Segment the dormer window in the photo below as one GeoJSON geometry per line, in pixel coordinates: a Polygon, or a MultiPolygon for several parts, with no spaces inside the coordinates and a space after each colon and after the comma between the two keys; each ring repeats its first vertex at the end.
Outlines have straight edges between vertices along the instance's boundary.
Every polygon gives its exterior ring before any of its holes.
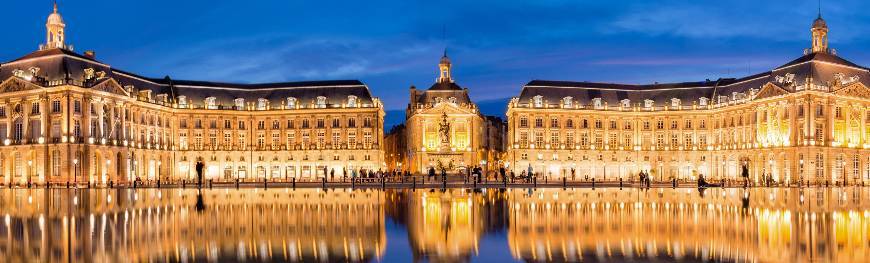
{"type": "Polygon", "coordinates": [[[182,96],[184,95],[176,97],[178,98],[178,103],[179,107],[183,107],[181,108],[187,107],[188,104],[186,96],[182,96]]]}
{"type": "Polygon", "coordinates": [[[543,107],[543,99],[541,95],[538,95],[533,97],[533,103],[534,107],[538,108],[543,107]]]}
{"type": "Polygon", "coordinates": [[[349,95],[348,97],[347,104],[348,107],[357,107],[357,97],[353,95],[349,95]]]}
{"type": "Polygon", "coordinates": [[[456,97],[449,97],[448,100],[448,102],[452,104],[456,104],[457,102],[457,101],[456,97]]]}
{"type": "Polygon", "coordinates": [[[266,110],[268,106],[269,101],[267,99],[263,98],[259,98],[257,102],[256,109],[259,110],[266,110]]]}
{"type": "Polygon", "coordinates": [[[625,99],[621,100],[621,106],[625,109],[629,109],[631,106],[630,100],[628,99],[625,99]]]}
{"type": "Polygon", "coordinates": [[[681,100],[677,98],[672,98],[671,101],[671,107],[675,108],[679,108],[677,107],[681,106],[681,100]]]}
{"type": "Polygon", "coordinates": [[[654,106],[654,101],[649,99],[645,99],[647,100],[644,100],[644,108],[649,109],[653,108],[654,106]]]}
{"type": "Polygon", "coordinates": [[[234,99],[234,106],[236,110],[244,110],[245,106],[245,100],[242,98],[238,98],[234,99]]]}
{"type": "Polygon", "coordinates": [[[562,99],[564,109],[565,108],[572,108],[573,106],[573,97],[569,96],[567,96],[562,99]]]}
{"type": "Polygon", "coordinates": [[[205,98],[205,103],[206,109],[217,109],[216,100],[216,98],[214,97],[209,97],[205,98]]]}
{"type": "Polygon", "coordinates": [[[286,104],[288,109],[295,109],[297,106],[297,99],[293,97],[288,97],[287,100],[286,104]]]}
{"type": "Polygon", "coordinates": [[[156,99],[157,103],[163,104],[167,102],[168,95],[166,94],[158,94],[157,96],[156,94],[156,99]]]}
{"type": "Polygon", "coordinates": [[[717,104],[727,103],[728,99],[728,96],[718,96],[718,99],[717,104]]]}
{"type": "Polygon", "coordinates": [[[602,98],[593,98],[592,100],[593,108],[596,109],[602,109],[603,107],[603,103],[602,98]]]}
{"type": "Polygon", "coordinates": [[[316,107],[319,108],[326,108],[326,102],[327,98],[324,96],[318,96],[316,99],[316,107]]]}
{"type": "Polygon", "coordinates": [[[704,97],[701,97],[699,100],[699,105],[702,106],[707,106],[708,104],[708,98],[704,97]]]}

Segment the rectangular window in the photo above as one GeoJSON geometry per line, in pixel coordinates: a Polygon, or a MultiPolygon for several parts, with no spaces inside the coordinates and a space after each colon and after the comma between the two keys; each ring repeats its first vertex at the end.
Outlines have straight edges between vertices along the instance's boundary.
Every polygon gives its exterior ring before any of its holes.
{"type": "Polygon", "coordinates": [[[338,118],[334,118],[332,121],[332,128],[340,128],[340,119],[338,118]]]}
{"type": "Polygon", "coordinates": [[[74,113],[81,113],[81,102],[77,100],[76,99],[73,103],[74,107],[74,113]]]}
{"type": "Polygon", "coordinates": [[[231,121],[229,120],[225,120],[224,123],[224,129],[231,129],[231,121]]]}
{"type": "Polygon", "coordinates": [[[348,123],[347,127],[350,128],[356,128],[355,118],[348,118],[348,123]]]}
{"type": "Polygon", "coordinates": [[[322,119],[317,119],[316,122],[316,127],[319,128],[323,128],[325,127],[324,122],[324,120],[322,119]]]}
{"type": "Polygon", "coordinates": [[[524,131],[522,132],[520,132],[519,141],[520,146],[521,148],[525,148],[528,147],[528,133],[524,131]]]}
{"type": "Polygon", "coordinates": [[[559,120],[555,118],[553,118],[551,119],[551,123],[550,127],[553,128],[559,128],[559,120]]]}
{"type": "Polygon", "coordinates": [[[520,119],[520,127],[523,128],[528,128],[528,117],[524,116],[521,116],[520,119]]]}
{"type": "Polygon", "coordinates": [[[31,114],[33,115],[40,114],[40,103],[38,102],[34,102],[31,104],[32,108],[31,114]]]}
{"type": "Polygon", "coordinates": [[[240,130],[244,130],[246,129],[245,126],[245,122],[243,121],[239,121],[238,125],[238,129],[240,130]]]}
{"type": "Polygon", "coordinates": [[[560,141],[559,138],[560,140],[559,132],[551,132],[551,135],[550,142],[552,145],[554,147],[559,145],[560,141]]]}
{"type": "Polygon", "coordinates": [[[54,100],[51,105],[52,105],[51,109],[52,113],[60,113],[61,111],[61,102],[58,100],[54,100]]]}
{"type": "Polygon", "coordinates": [[[541,118],[536,118],[535,121],[535,127],[538,128],[542,128],[543,126],[543,119],[541,118]]]}

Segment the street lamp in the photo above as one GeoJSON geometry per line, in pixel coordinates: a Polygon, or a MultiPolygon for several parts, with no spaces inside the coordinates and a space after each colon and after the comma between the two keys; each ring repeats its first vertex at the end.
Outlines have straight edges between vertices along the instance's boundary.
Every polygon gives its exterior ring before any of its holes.
{"type": "Polygon", "coordinates": [[[28,160],[27,162],[28,166],[27,181],[27,185],[29,189],[31,183],[32,177],[32,160],[28,160]]]}
{"type": "Polygon", "coordinates": [[[77,188],[77,182],[78,164],[78,160],[76,157],[74,160],[73,158],[74,170],[74,178],[73,182],[76,186],[77,188]]]}
{"type": "Polygon", "coordinates": [[[162,163],[159,159],[157,162],[157,178],[159,179],[161,176],[161,165],[162,163]]]}

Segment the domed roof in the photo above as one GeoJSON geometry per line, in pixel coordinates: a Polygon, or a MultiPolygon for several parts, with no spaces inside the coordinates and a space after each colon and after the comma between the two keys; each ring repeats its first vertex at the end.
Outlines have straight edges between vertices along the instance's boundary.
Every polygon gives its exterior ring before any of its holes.
{"type": "Polygon", "coordinates": [[[47,20],[47,24],[64,24],[63,20],[57,9],[57,5],[55,3],[54,8],[54,12],[49,15],[47,20]]]}
{"type": "Polygon", "coordinates": [[[440,61],[440,64],[447,64],[447,65],[451,64],[450,60],[446,55],[445,53],[444,57],[443,55],[440,61]]]}
{"type": "Polygon", "coordinates": [[[826,21],[819,15],[814,21],[812,27],[813,28],[819,28],[819,29],[823,28],[827,28],[826,21]]]}

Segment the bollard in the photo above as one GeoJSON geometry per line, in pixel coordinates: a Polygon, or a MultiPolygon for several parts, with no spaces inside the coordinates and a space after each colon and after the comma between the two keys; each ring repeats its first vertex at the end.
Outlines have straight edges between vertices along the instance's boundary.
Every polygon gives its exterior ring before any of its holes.
{"type": "Polygon", "coordinates": [[[416,177],[412,177],[413,184],[413,188],[415,191],[416,187],[416,183],[417,185],[416,181],[416,177]]]}
{"type": "Polygon", "coordinates": [[[594,190],[595,186],[595,182],[596,184],[595,178],[592,178],[592,187],[594,190]]]}
{"type": "Polygon", "coordinates": [[[161,188],[161,181],[159,178],[157,181],[157,188],[161,188]]]}
{"type": "Polygon", "coordinates": [[[675,178],[673,179],[672,180],[672,188],[676,188],[677,187],[677,183],[675,178]]]}
{"type": "MultiPolygon", "coordinates": [[[[356,182],[355,178],[351,178],[352,186],[352,188],[355,188],[355,180],[356,182]]],[[[295,187],[295,177],[294,179],[294,189],[295,187]]]]}
{"type": "Polygon", "coordinates": [[[825,187],[828,187],[829,185],[829,183],[827,179],[825,182],[825,187]]]}
{"type": "Polygon", "coordinates": [[[473,188],[476,189],[477,187],[477,180],[473,180],[473,188]]]}
{"type": "Polygon", "coordinates": [[[267,183],[268,185],[268,179],[266,178],[264,178],[264,188],[268,188],[268,187],[267,183]]]}
{"type": "Polygon", "coordinates": [[[295,189],[296,187],[296,178],[294,178],[296,177],[292,178],[292,188],[295,189]]]}
{"type": "Polygon", "coordinates": [[[69,180],[66,184],[66,188],[70,188],[70,183],[69,180]]]}
{"type": "Polygon", "coordinates": [[[534,177],[533,180],[533,185],[536,189],[537,185],[537,177],[534,177]]]}
{"type": "Polygon", "coordinates": [[[324,188],[325,190],[326,186],[326,177],[323,177],[322,180],[322,188],[324,188]]]}
{"type": "Polygon", "coordinates": [[[567,188],[567,182],[566,177],[563,177],[563,189],[567,188]]]}
{"type": "Polygon", "coordinates": [[[213,189],[213,180],[215,179],[209,179],[209,189],[213,189]]]}
{"type": "Polygon", "coordinates": [[[87,188],[90,188],[91,187],[91,183],[89,180],[87,183],[87,188]]]}
{"type": "Polygon", "coordinates": [[[181,182],[182,186],[182,188],[186,188],[186,180],[182,180],[181,182]]]}
{"type": "Polygon", "coordinates": [[[385,189],[385,185],[386,181],[385,178],[383,178],[381,179],[382,183],[382,189],[385,189]]]}

